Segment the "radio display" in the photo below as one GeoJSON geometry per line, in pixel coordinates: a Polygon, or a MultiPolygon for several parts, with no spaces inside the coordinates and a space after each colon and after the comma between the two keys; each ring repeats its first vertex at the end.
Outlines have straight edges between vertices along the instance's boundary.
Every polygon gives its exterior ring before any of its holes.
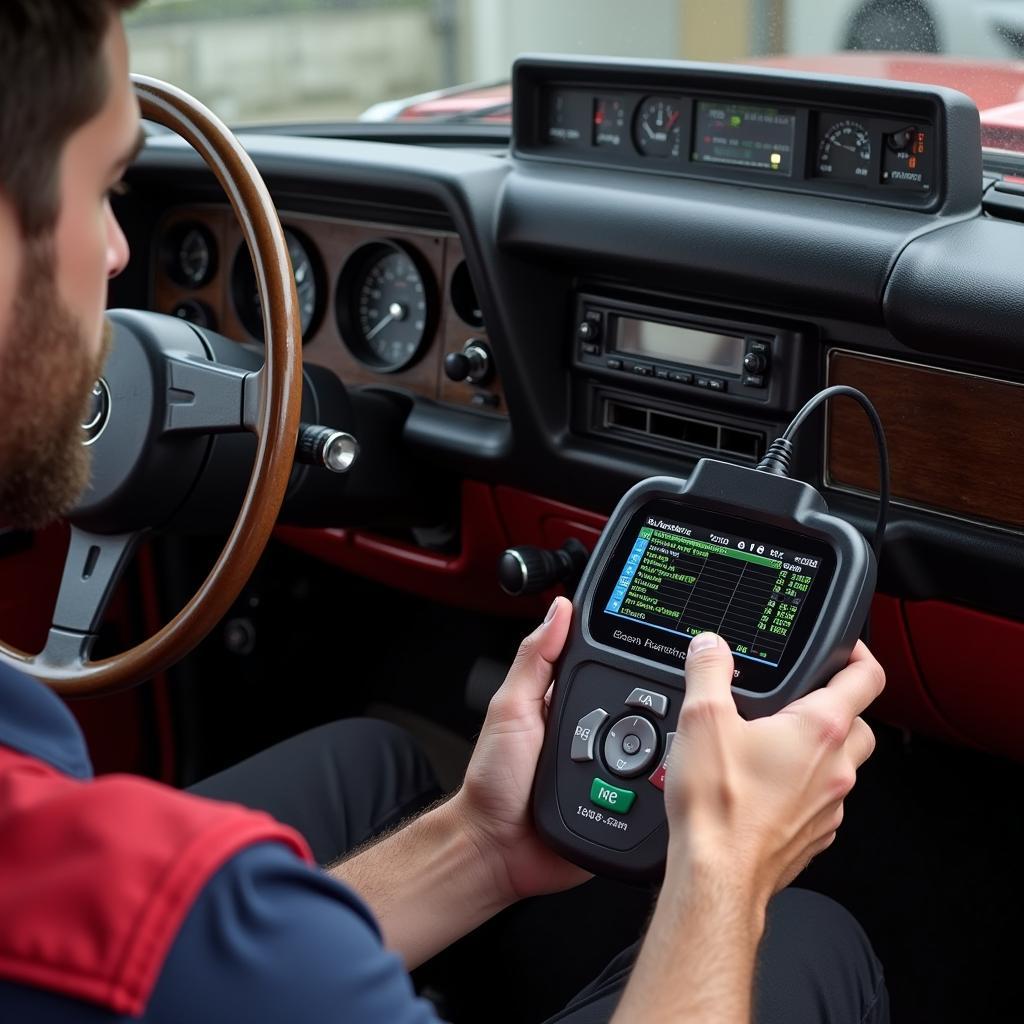
{"type": "Polygon", "coordinates": [[[615,317],[613,332],[614,347],[619,352],[637,357],[680,363],[726,373],[741,373],[746,342],[740,337],[709,333],[657,322],[621,317],[615,317]]]}
{"type": "Polygon", "coordinates": [[[720,101],[698,101],[692,152],[692,161],[768,171],[787,177],[792,176],[796,125],[795,112],[778,108],[720,101]]]}
{"type": "Polygon", "coordinates": [[[758,523],[749,523],[663,500],[649,504],[633,516],[607,565],[597,591],[590,624],[595,638],[635,655],[680,668],[691,637],[708,630],[721,635],[732,649],[738,674],[734,685],[766,693],[782,680],[813,628],[835,565],[831,548],[812,538],[802,537],[758,523]]]}

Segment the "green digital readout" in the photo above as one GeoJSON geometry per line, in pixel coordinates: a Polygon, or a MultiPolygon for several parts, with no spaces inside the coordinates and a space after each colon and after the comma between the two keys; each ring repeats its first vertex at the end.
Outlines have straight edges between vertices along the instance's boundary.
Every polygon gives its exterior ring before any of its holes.
{"type": "Polygon", "coordinates": [[[777,667],[820,565],[817,558],[748,539],[720,536],[704,528],[655,520],[640,529],[606,605],[605,613],[691,638],[704,630],[716,632],[728,642],[736,655],[777,667]]]}

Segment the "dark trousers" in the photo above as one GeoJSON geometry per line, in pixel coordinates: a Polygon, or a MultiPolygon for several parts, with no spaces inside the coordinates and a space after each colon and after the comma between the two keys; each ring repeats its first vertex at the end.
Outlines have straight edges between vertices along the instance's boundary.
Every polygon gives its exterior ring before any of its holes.
{"type": "MultiPolygon", "coordinates": [[[[551,1023],[602,1024],[610,1020],[627,979],[653,899],[653,894],[597,878],[569,893],[527,901],[507,911],[421,969],[417,980],[451,994],[451,1010],[480,1019],[532,1021],[554,1012],[551,1023]]],[[[428,805],[440,794],[428,763],[407,733],[386,723],[353,718],[323,726],[279,744],[192,787],[194,793],[267,811],[305,836],[320,864],[327,864],[428,805]]],[[[843,908],[819,894],[789,888],[771,902],[755,980],[755,1021],[791,1024],[882,1024],[890,1019],[882,970],[861,928],[843,908]]]]}

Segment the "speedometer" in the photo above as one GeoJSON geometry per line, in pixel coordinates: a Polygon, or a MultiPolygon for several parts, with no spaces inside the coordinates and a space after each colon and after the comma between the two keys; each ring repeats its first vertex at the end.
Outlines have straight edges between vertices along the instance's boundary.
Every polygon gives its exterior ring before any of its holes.
{"type": "Polygon", "coordinates": [[[817,176],[850,182],[866,180],[870,177],[872,157],[871,137],[866,127],[858,121],[846,119],[831,124],[824,132],[819,144],[815,172],[817,176]]]}
{"type": "Polygon", "coordinates": [[[412,364],[421,354],[430,335],[433,323],[434,285],[427,265],[412,248],[392,240],[378,240],[360,247],[349,257],[339,280],[336,301],[339,329],[346,345],[359,361],[380,372],[396,372],[412,364]]]}

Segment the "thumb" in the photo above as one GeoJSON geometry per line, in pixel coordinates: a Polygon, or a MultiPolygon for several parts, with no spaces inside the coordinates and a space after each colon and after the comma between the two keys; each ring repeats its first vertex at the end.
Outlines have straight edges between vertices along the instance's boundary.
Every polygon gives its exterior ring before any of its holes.
{"type": "Polygon", "coordinates": [[[513,664],[502,687],[518,697],[542,700],[552,681],[554,666],[562,651],[572,618],[572,603],[564,597],[557,597],[551,606],[543,623],[522,641],[513,664]]]}
{"type": "Polygon", "coordinates": [[[704,632],[691,639],[686,655],[684,675],[685,691],[684,704],[705,703],[735,707],[731,694],[734,665],[731,649],[723,639],[711,632],[704,632]]]}

